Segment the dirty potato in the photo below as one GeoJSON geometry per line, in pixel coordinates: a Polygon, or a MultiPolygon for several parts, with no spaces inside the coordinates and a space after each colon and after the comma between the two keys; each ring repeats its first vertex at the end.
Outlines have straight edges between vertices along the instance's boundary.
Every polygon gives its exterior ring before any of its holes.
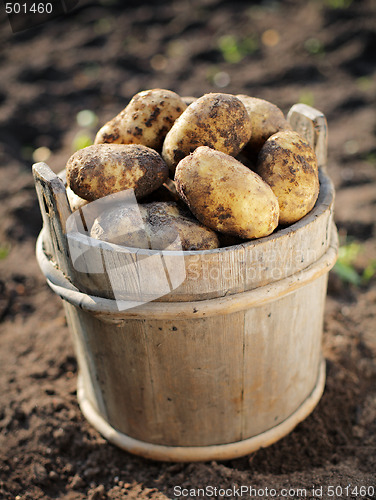
{"type": "Polygon", "coordinates": [[[310,146],[296,131],[282,131],[273,135],[266,141],[259,154],[257,168],[257,172],[272,189],[278,200],[280,211],[280,224],[291,224],[301,219],[313,208],[319,193],[319,185],[317,159],[314,152],[310,146]]]}
{"type": "Polygon", "coordinates": [[[187,106],[178,94],[170,90],[158,89],[152,89],[136,94],[125,109],[121,111],[118,115],[102,127],[97,134],[95,140],[95,144],[106,143],[135,144],[141,144],[160,151],[165,136],[172,126],[174,122],[186,108],[187,106]]]}
{"type": "Polygon", "coordinates": [[[113,193],[132,188],[138,200],[156,189],[168,178],[168,168],[158,153],[152,149],[142,145],[97,144],[75,152],[68,161],[66,166],[67,178],[67,183],[74,193],[85,200],[92,201],[113,193]]]}
{"type": "Polygon", "coordinates": [[[257,175],[234,158],[216,150],[204,146],[196,149],[194,153],[180,161],[176,169],[175,180],[178,193],[187,204],[194,215],[205,225],[215,230],[245,239],[259,238],[268,235],[274,231],[278,224],[279,209],[277,200],[270,187],[257,175]]]}
{"type": "Polygon", "coordinates": [[[252,135],[246,147],[246,149],[256,154],[258,153],[265,142],[270,136],[283,129],[291,130],[291,126],[285,118],[283,112],[275,105],[265,100],[245,95],[237,95],[246,108],[252,124],[252,135]]]}
{"type": "Polygon", "coordinates": [[[249,140],[251,136],[251,122],[245,107],[238,98],[230,94],[210,93],[203,96],[192,102],[176,121],[166,137],[163,145],[162,156],[173,173],[178,162],[198,147],[204,145],[233,156],[237,155],[249,140]]]}
{"type": "Polygon", "coordinates": [[[113,208],[101,214],[95,221],[91,229],[91,236],[98,239],[130,247],[165,250],[201,250],[217,248],[219,244],[218,237],[215,232],[199,223],[188,211],[174,202],[154,202],[145,204],[133,205],[121,205],[113,208]]]}

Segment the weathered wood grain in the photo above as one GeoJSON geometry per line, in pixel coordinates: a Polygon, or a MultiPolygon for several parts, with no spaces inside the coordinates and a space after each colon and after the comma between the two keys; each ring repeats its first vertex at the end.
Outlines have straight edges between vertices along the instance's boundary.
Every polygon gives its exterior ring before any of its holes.
{"type": "Polygon", "coordinates": [[[326,162],[326,123],[318,111],[297,105],[289,112],[289,120],[312,144],[319,159],[321,188],[319,198],[313,210],[301,221],[266,238],[226,248],[201,252],[183,252],[186,280],[178,287],[173,287],[173,271],[182,253],[168,251],[168,257],[157,252],[119,247],[101,242],[91,243],[86,234],[73,231],[70,235],[76,261],[67,264],[67,252],[60,253],[67,241],[65,222],[70,214],[65,200],[56,194],[64,192],[64,182],[59,183],[43,168],[36,178],[38,193],[46,228],[52,234],[50,255],[39,238],[37,249],[39,263],[52,289],[64,299],[68,323],[73,336],[80,370],[79,400],[85,415],[108,439],[130,451],[153,459],[172,460],[226,459],[244,454],[271,443],[288,432],[313,409],[321,395],[325,379],[321,350],[322,329],[328,270],[334,265],[338,243],[333,222],[334,188],[324,171],[326,162]],[[153,276],[156,263],[153,259],[158,258],[167,277],[167,285],[153,276]],[[149,297],[145,297],[141,280],[150,278],[149,297]],[[142,304],[163,286],[168,293],[142,304]],[[53,208],[50,212],[40,196],[52,196],[53,208]],[[114,297],[134,305],[121,311],[114,297]],[[145,266],[144,278],[138,266],[145,266]]]}
{"type": "Polygon", "coordinates": [[[71,213],[64,184],[58,176],[49,168],[47,164],[41,162],[33,165],[33,175],[44,226],[45,243],[46,252],[50,255],[57,265],[69,278],[74,279],[75,273],[70,258],[66,235],[66,222],[71,213]]]}
{"type": "Polygon", "coordinates": [[[312,107],[305,104],[300,103],[292,106],[288,113],[287,118],[293,129],[301,134],[309,143],[314,150],[318,161],[318,167],[326,171],[327,165],[328,133],[327,121],[325,115],[320,111],[312,107]]]}

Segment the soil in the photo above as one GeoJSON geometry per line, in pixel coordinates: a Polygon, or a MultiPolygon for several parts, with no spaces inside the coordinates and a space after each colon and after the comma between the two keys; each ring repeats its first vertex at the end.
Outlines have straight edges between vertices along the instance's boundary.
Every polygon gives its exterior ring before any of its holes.
{"type": "MultiPolygon", "coordinates": [[[[12,33],[7,18],[0,21],[1,70],[0,89],[0,346],[0,499],[75,499],[172,498],[178,496],[173,486],[196,488],[211,485],[220,488],[249,485],[263,491],[242,498],[269,498],[266,488],[307,488],[307,495],[290,493],[290,498],[376,498],[376,280],[371,271],[376,257],[375,207],[376,203],[376,30],[376,4],[371,0],[256,1],[252,2],[213,0],[128,2],[102,1],[96,3],[84,1],[66,15],[18,33],[12,33]],[[42,224],[31,174],[34,150],[44,147],[52,152],[48,162],[56,173],[64,168],[65,162],[86,136],[93,138],[96,129],[121,110],[137,91],[156,87],[168,88],[188,97],[212,91],[252,95],[270,100],[286,111],[296,102],[307,102],[324,112],[329,122],[329,171],[337,191],[335,217],[342,244],[355,243],[359,251],[351,263],[348,279],[331,270],[325,314],[324,349],[327,365],[327,387],[315,411],[291,433],[274,445],[239,459],[222,462],[183,464],[159,463],[133,456],[107,443],[83,418],[76,400],[77,365],[60,299],[48,288],[35,260],[35,242],[42,224]],[[94,111],[99,123],[82,127],[75,118],[84,109],[94,111]],[[353,278],[367,271],[365,276],[358,284],[353,278]],[[328,486],[341,487],[333,497],[328,486]],[[313,495],[312,486],[324,488],[313,495]]],[[[236,498],[229,491],[225,498],[236,498]]]]}

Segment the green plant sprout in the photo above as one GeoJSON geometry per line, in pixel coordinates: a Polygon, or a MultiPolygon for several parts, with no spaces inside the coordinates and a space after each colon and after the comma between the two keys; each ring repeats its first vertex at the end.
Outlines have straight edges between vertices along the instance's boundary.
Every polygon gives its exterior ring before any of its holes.
{"type": "Polygon", "coordinates": [[[235,64],[243,60],[246,55],[252,54],[258,49],[259,45],[257,38],[254,36],[250,36],[239,40],[236,36],[232,35],[224,35],[218,39],[218,47],[221,52],[224,59],[227,63],[235,64]]]}
{"type": "Polygon", "coordinates": [[[364,156],[363,154],[363,159],[367,162],[374,166],[376,166],[376,152],[372,152],[374,151],[367,153],[364,156]]]}
{"type": "Polygon", "coordinates": [[[376,259],[372,259],[374,260],[370,261],[364,270],[362,274],[362,280],[364,283],[368,283],[375,275],[376,273],[376,259]]]}
{"type": "Polygon", "coordinates": [[[73,151],[76,151],[84,148],[89,146],[93,144],[93,142],[92,138],[86,130],[82,130],[77,133],[74,138],[72,142],[72,147],[73,151]]]}
{"type": "Polygon", "coordinates": [[[316,38],[308,38],[304,43],[304,47],[307,52],[313,55],[324,55],[325,53],[324,47],[322,42],[316,38]]]}
{"type": "Polygon", "coordinates": [[[77,123],[82,129],[77,132],[73,139],[72,143],[72,147],[73,151],[79,150],[89,146],[93,144],[93,130],[97,127],[98,121],[98,117],[93,111],[86,109],[77,112],[76,119],[77,123]]]}
{"type": "Polygon", "coordinates": [[[11,249],[11,245],[8,243],[2,244],[4,243],[0,243],[0,260],[2,260],[8,257],[9,254],[11,249]]]}
{"type": "Polygon", "coordinates": [[[331,9],[344,9],[348,8],[352,4],[352,0],[324,0],[324,4],[325,6],[330,8],[331,9]]]}
{"type": "Polygon", "coordinates": [[[312,91],[306,90],[307,91],[302,91],[299,96],[298,102],[304,104],[311,106],[314,106],[314,95],[312,91]]]}
{"type": "Polygon", "coordinates": [[[356,242],[351,242],[339,247],[338,258],[333,270],[343,282],[347,282],[357,286],[365,285],[372,279],[376,272],[376,259],[369,262],[362,273],[358,272],[354,266],[354,264],[358,256],[363,251],[362,245],[356,242]]]}
{"type": "Polygon", "coordinates": [[[364,92],[367,91],[372,88],[373,82],[372,78],[366,76],[362,76],[356,79],[356,84],[359,90],[364,91],[364,92]]]}

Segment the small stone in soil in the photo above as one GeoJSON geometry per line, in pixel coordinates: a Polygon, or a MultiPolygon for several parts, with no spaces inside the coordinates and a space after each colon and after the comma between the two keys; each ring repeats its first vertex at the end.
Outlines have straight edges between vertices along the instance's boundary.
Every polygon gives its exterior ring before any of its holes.
{"type": "Polygon", "coordinates": [[[88,500],[105,500],[107,496],[105,490],[104,485],[99,485],[99,486],[93,489],[88,492],[88,500]]]}

